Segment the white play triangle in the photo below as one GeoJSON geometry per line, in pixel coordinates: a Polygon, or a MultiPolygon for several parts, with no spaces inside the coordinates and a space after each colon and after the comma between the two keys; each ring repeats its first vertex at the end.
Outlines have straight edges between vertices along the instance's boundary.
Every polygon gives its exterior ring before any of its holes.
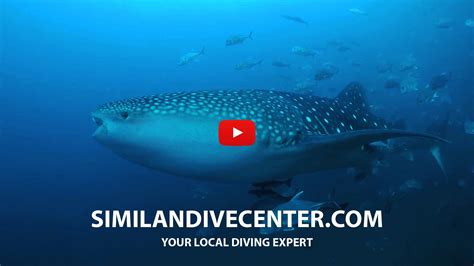
{"type": "Polygon", "coordinates": [[[234,127],[233,130],[233,138],[235,138],[243,134],[243,132],[238,129],[234,127]]]}

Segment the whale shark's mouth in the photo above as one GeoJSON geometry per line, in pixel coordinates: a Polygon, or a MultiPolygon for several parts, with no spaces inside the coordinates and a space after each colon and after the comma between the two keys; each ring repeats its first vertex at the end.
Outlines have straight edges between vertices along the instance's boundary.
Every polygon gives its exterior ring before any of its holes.
{"type": "Polygon", "coordinates": [[[93,132],[93,137],[97,137],[96,138],[100,135],[106,135],[108,132],[106,125],[104,124],[104,120],[98,117],[93,115],[92,118],[92,119],[97,126],[98,126],[94,133],[93,132]]]}
{"type": "Polygon", "coordinates": [[[103,120],[101,118],[94,116],[92,116],[92,119],[99,127],[103,125],[103,120]]]}

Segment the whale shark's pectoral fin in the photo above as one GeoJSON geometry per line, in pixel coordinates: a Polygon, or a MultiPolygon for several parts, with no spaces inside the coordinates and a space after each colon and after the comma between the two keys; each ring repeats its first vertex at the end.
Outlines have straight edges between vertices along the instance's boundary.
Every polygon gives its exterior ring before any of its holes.
{"type": "Polygon", "coordinates": [[[379,141],[383,141],[388,139],[404,137],[417,137],[429,139],[440,142],[451,143],[444,139],[428,134],[400,130],[388,129],[367,129],[365,130],[361,130],[330,135],[315,136],[307,137],[300,143],[304,145],[305,149],[310,148],[327,148],[332,150],[354,148],[359,148],[364,149],[366,144],[379,141]]]}

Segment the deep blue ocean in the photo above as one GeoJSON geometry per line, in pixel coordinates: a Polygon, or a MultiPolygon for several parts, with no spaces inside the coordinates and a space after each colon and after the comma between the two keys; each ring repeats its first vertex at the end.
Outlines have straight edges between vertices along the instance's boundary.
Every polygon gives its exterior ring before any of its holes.
{"type": "Polygon", "coordinates": [[[293,0],[146,0],[0,0],[0,265],[376,265],[472,265],[474,258],[474,0],[293,0]],[[160,237],[186,236],[247,237],[260,236],[256,229],[91,229],[91,211],[98,209],[176,209],[248,209],[257,199],[248,193],[249,184],[225,184],[195,180],[164,174],[129,162],[115,155],[91,138],[96,126],[89,115],[101,104],[127,98],[165,92],[224,89],[271,89],[309,94],[333,98],[351,81],[360,82],[364,87],[373,112],[388,121],[401,124],[407,129],[436,134],[452,142],[440,146],[445,174],[427,148],[412,147],[392,155],[372,175],[356,182],[348,169],[321,172],[294,178],[294,185],[304,191],[305,200],[324,201],[331,194],[337,201],[347,202],[352,209],[384,209],[384,226],[380,229],[334,229],[281,232],[275,236],[313,236],[315,240],[313,248],[164,249],[160,237]],[[238,45],[226,46],[226,39],[233,35],[249,35],[253,37],[238,45]],[[190,52],[198,52],[204,48],[204,53],[188,64],[179,67],[180,58],[190,52]],[[237,70],[239,63],[262,62],[248,69],[237,70]],[[329,69],[334,70],[330,78],[315,78],[317,74],[329,69]],[[307,23],[300,23],[283,16],[299,17],[307,23]],[[300,50],[313,54],[304,57],[300,50]],[[276,61],[290,66],[275,66],[276,61]]]}

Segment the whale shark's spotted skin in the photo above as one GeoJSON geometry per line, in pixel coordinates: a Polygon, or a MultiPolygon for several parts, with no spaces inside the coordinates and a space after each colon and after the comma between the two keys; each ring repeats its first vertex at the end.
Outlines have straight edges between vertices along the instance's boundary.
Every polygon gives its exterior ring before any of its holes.
{"type": "Polygon", "coordinates": [[[382,129],[387,128],[387,124],[370,113],[365,103],[362,88],[358,83],[352,83],[334,99],[323,98],[315,96],[302,95],[294,93],[269,90],[227,90],[168,93],[124,100],[106,104],[100,107],[98,111],[110,114],[118,114],[148,117],[150,118],[171,115],[195,116],[213,118],[221,120],[228,119],[249,119],[254,121],[257,127],[257,140],[272,145],[296,145],[301,140],[308,136],[319,135],[329,135],[365,129],[382,129]]]}
{"type": "Polygon", "coordinates": [[[385,122],[371,114],[365,102],[361,86],[357,83],[350,83],[336,98],[331,99],[279,91],[259,90],[200,91],[163,94],[114,102],[104,105],[92,113],[92,118],[98,126],[93,135],[95,139],[118,155],[128,160],[156,170],[174,175],[198,179],[228,182],[264,183],[287,180],[295,176],[328,170],[352,167],[363,173],[369,171],[373,161],[380,155],[371,143],[399,137],[420,137],[440,141],[445,141],[434,136],[401,130],[387,129],[385,122]],[[220,145],[218,139],[218,129],[220,121],[229,119],[250,119],[255,122],[257,129],[257,144],[252,146],[228,147],[220,145]]]}

